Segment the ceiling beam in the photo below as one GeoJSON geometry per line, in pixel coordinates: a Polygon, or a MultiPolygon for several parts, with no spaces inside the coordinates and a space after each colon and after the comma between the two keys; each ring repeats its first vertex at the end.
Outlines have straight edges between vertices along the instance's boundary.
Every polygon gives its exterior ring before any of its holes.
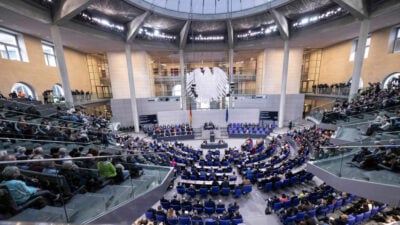
{"type": "Polygon", "coordinates": [[[229,19],[226,21],[227,25],[228,41],[228,45],[229,49],[233,49],[234,45],[234,32],[231,19],[229,19]]]}
{"type": "Polygon", "coordinates": [[[400,10],[400,1],[396,0],[393,0],[384,2],[381,4],[379,6],[375,11],[370,12],[370,17],[375,17],[391,13],[395,12],[400,10]]]}
{"type": "Polygon", "coordinates": [[[12,0],[14,1],[6,0],[0,0],[0,7],[3,8],[7,9],[16,13],[27,17],[40,22],[47,24],[51,24],[52,22],[51,15],[50,11],[43,10],[38,7],[36,7],[23,1],[18,1],[12,0]]]}
{"type": "Polygon", "coordinates": [[[93,0],[62,0],[59,5],[59,6],[55,11],[53,19],[53,23],[59,25],[68,21],[77,15],[85,9],[91,4],[95,1],[93,0]]]}
{"type": "Polygon", "coordinates": [[[180,40],[179,45],[180,49],[184,49],[186,45],[187,41],[187,38],[189,31],[191,23],[191,20],[187,20],[185,24],[180,32],[180,40]]]}
{"type": "Polygon", "coordinates": [[[136,36],[139,30],[139,29],[150,14],[149,10],[148,12],[147,10],[146,12],[137,17],[128,23],[127,28],[128,26],[128,30],[126,38],[126,42],[131,42],[136,36]]]}
{"type": "Polygon", "coordinates": [[[289,26],[286,17],[284,16],[276,10],[275,9],[271,9],[270,11],[273,18],[277,26],[280,33],[282,39],[284,40],[288,40],[290,36],[289,35],[289,26]]]}
{"type": "Polygon", "coordinates": [[[365,0],[332,0],[336,3],[343,8],[348,11],[356,18],[362,20],[368,17],[368,12],[367,5],[365,0]]]}

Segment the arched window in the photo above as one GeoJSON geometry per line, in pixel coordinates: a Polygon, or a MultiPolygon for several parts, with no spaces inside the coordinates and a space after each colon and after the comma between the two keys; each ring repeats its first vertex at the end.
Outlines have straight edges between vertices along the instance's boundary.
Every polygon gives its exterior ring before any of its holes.
{"type": "Polygon", "coordinates": [[[181,86],[182,85],[179,84],[175,85],[172,89],[172,96],[181,96],[181,86]]]}
{"type": "Polygon", "coordinates": [[[385,89],[387,89],[389,85],[395,86],[399,86],[400,84],[399,80],[400,76],[400,72],[397,72],[390,74],[383,79],[382,83],[382,87],[385,89]]]}
{"type": "Polygon", "coordinates": [[[64,91],[61,85],[59,84],[55,84],[52,89],[53,93],[52,93],[54,97],[64,97],[64,91]]]}
{"type": "Polygon", "coordinates": [[[13,85],[11,89],[11,92],[15,92],[14,91],[18,94],[17,95],[20,93],[23,93],[25,97],[29,97],[30,96],[34,99],[36,99],[36,97],[35,93],[33,89],[30,85],[26,84],[27,83],[18,82],[13,85]]]}

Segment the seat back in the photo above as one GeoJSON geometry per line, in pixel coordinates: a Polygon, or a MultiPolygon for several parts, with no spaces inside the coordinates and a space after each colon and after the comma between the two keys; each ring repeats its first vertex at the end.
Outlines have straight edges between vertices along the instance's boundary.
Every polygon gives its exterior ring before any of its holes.
{"type": "Polygon", "coordinates": [[[316,209],[311,209],[313,210],[309,210],[307,213],[309,217],[314,217],[316,214],[316,209]]]}
{"type": "Polygon", "coordinates": [[[340,208],[343,204],[343,199],[341,199],[337,200],[337,202],[335,204],[334,210],[336,210],[340,209],[340,208]]]}
{"type": "Polygon", "coordinates": [[[274,188],[276,189],[280,189],[282,185],[282,182],[280,181],[278,181],[274,183],[274,188]]]}
{"type": "Polygon", "coordinates": [[[252,192],[252,185],[244,185],[243,190],[243,192],[247,194],[248,193],[252,192]]]}
{"type": "Polygon", "coordinates": [[[168,218],[167,220],[168,224],[173,225],[177,225],[179,222],[178,218],[168,218]]]}
{"type": "Polygon", "coordinates": [[[192,218],[191,223],[193,225],[203,225],[203,220],[202,219],[194,220],[192,218]]]}
{"type": "Polygon", "coordinates": [[[179,220],[179,224],[182,225],[189,225],[191,224],[190,217],[188,216],[180,216],[178,220],[179,220]]]}
{"type": "Polygon", "coordinates": [[[298,222],[302,221],[303,219],[304,221],[304,217],[306,213],[307,212],[298,212],[296,216],[296,219],[294,219],[298,222]]]}
{"type": "Polygon", "coordinates": [[[21,174],[25,175],[29,177],[35,178],[37,179],[42,183],[48,184],[49,186],[44,188],[51,190],[55,193],[61,193],[64,195],[69,196],[73,194],[69,185],[67,181],[63,175],[58,175],[43,173],[27,170],[20,170],[21,174]]]}
{"type": "Polygon", "coordinates": [[[219,190],[220,190],[219,186],[212,186],[210,192],[211,195],[218,195],[219,194],[219,190]]]}
{"type": "Polygon", "coordinates": [[[195,209],[199,215],[203,213],[204,209],[203,207],[194,207],[194,211],[195,209]]]}
{"type": "Polygon", "coordinates": [[[217,207],[216,209],[216,213],[220,214],[224,212],[225,210],[226,212],[226,210],[225,206],[221,207],[217,207]]]}
{"type": "Polygon", "coordinates": [[[168,210],[170,207],[170,202],[168,201],[160,201],[160,203],[163,209],[168,210]]]}
{"type": "Polygon", "coordinates": [[[208,188],[206,187],[202,187],[199,189],[199,193],[202,197],[206,197],[208,194],[208,188]]]}
{"type": "Polygon", "coordinates": [[[266,183],[264,187],[264,190],[267,191],[271,191],[273,186],[273,184],[271,183],[266,183]]]}
{"type": "Polygon", "coordinates": [[[18,212],[19,210],[18,206],[17,205],[14,200],[10,194],[8,189],[7,186],[3,185],[0,184],[0,211],[5,214],[10,213],[10,214],[14,214],[18,212]]]}
{"type": "Polygon", "coordinates": [[[155,221],[156,219],[154,212],[150,211],[146,211],[145,214],[146,219],[151,221],[155,221]]]}
{"type": "Polygon", "coordinates": [[[205,207],[204,211],[205,213],[210,215],[214,213],[215,212],[215,208],[211,207],[205,207]]]}
{"type": "Polygon", "coordinates": [[[232,225],[237,225],[243,223],[243,219],[241,218],[239,219],[232,219],[232,225]]]}
{"type": "Polygon", "coordinates": [[[295,221],[296,217],[296,215],[292,216],[289,217],[289,216],[282,222],[286,225],[293,225],[295,221]]]}
{"type": "Polygon", "coordinates": [[[178,194],[184,195],[185,193],[185,187],[183,186],[177,186],[177,190],[178,194]]]}
{"type": "Polygon", "coordinates": [[[234,193],[234,197],[236,198],[240,198],[242,195],[242,189],[236,188],[234,193]]]}
{"type": "Polygon", "coordinates": [[[349,217],[347,221],[347,225],[354,225],[356,221],[356,218],[354,217],[349,217]]]}
{"type": "Polygon", "coordinates": [[[228,187],[223,187],[221,191],[221,194],[225,196],[228,196],[230,193],[230,188],[228,187]]]}
{"type": "Polygon", "coordinates": [[[166,216],[165,215],[157,214],[156,215],[156,220],[159,224],[161,222],[165,223],[166,219],[166,216]]]}
{"type": "Polygon", "coordinates": [[[186,190],[186,193],[192,198],[194,198],[196,195],[196,190],[192,188],[190,188],[186,190]]]}
{"type": "Polygon", "coordinates": [[[360,223],[363,221],[364,213],[363,213],[356,215],[356,219],[355,224],[359,224],[360,223]]]}
{"type": "Polygon", "coordinates": [[[365,212],[363,218],[364,223],[366,221],[368,221],[371,215],[371,211],[367,211],[369,212],[365,212]]]}
{"type": "Polygon", "coordinates": [[[220,219],[218,222],[219,225],[230,225],[231,221],[229,220],[224,220],[220,219]]]}
{"type": "Polygon", "coordinates": [[[273,209],[275,212],[280,210],[282,206],[283,205],[279,202],[276,202],[275,204],[274,202],[273,209]]]}

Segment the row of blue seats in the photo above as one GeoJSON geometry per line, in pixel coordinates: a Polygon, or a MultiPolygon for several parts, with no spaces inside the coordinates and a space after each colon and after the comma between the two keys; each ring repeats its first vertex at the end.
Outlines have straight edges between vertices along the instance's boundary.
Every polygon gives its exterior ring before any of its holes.
{"type": "Polygon", "coordinates": [[[309,173],[306,174],[299,177],[295,176],[291,177],[292,178],[285,179],[282,181],[273,182],[269,182],[264,185],[264,191],[269,192],[267,191],[275,190],[291,186],[299,182],[300,183],[302,183],[306,181],[306,180],[310,180],[313,178],[313,174],[309,173]]]}
{"type": "Polygon", "coordinates": [[[259,124],[243,123],[230,123],[229,122],[228,127],[261,127],[259,128],[264,127],[276,127],[276,124],[275,123],[269,124],[259,124]]]}
{"type": "Polygon", "coordinates": [[[166,218],[165,215],[161,215],[157,214],[155,215],[150,212],[146,212],[146,219],[150,220],[151,221],[157,221],[155,222],[160,223],[162,222],[163,224],[167,222],[170,225],[236,225],[241,224],[244,222],[242,218],[234,219],[229,220],[229,219],[224,220],[222,219],[217,220],[213,218],[197,219],[193,219],[191,216],[187,215],[183,215],[176,218],[166,218]]]}
{"type": "Polygon", "coordinates": [[[356,225],[360,224],[364,222],[367,222],[370,218],[374,216],[379,212],[386,208],[388,206],[385,204],[379,207],[374,207],[369,211],[355,215],[350,214],[348,217],[347,225],[356,225]]]}
{"type": "Polygon", "coordinates": [[[227,130],[230,131],[235,131],[233,130],[242,131],[247,131],[248,129],[249,133],[251,131],[255,132],[260,131],[270,132],[271,130],[270,128],[266,127],[254,127],[256,128],[248,127],[250,128],[242,127],[228,127],[227,130]]]}
{"type": "Polygon", "coordinates": [[[228,133],[229,135],[234,134],[251,134],[266,135],[270,133],[269,131],[248,131],[248,132],[245,130],[228,130],[228,133]]]}
{"type": "MultiPolygon", "coordinates": [[[[222,181],[224,180],[224,176],[219,176],[213,175],[211,174],[207,176],[203,175],[197,176],[193,174],[189,175],[191,176],[189,177],[186,175],[182,174],[181,177],[181,179],[186,180],[198,180],[203,181],[210,180],[214,180],[216,179],[222,181]]],[[[238,180],[234,177],[233,177],[228,180],[230,181],[234,181],[238,180]]],[[[225,173],[229,173],[231,172],[227,172],[225,173]]],[[[221,173],[222,174],[226,172],[221,173]]]]}
{"type": "Polygon", "coordinates": [[[233,196],[233,197],[238,198],[242,196],[242,194],[247,194],[252,192],[252,185],[251,184],[247,185],[244,185],[243,188],[239,187],[237,187],[233,190],[229,187],[211,186],[210,188],[206,187],[200,187],[198,191],[196,189],[192,188],[187,188],[183,185],[177,186],[177,193],[182,195],[187,194],[192,198],[193,198],[198,194],[202,197],[207,197],[209,194],[213,196],[216,196],[220,194],[223,196],[229,196],[232,192],[233,196]]]}

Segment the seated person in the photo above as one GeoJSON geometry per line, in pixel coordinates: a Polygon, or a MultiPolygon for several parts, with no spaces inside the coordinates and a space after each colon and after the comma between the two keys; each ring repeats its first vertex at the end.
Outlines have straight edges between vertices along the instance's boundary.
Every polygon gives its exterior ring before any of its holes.
{"type": "Polygon", "coordinates": [[[167,212],[167,219],[172,219],[177,218],[177,216],[176,212],[173,208],[169,208],[167,212]]]}
{"type": "Polygon", "coordinates": [[[166,212],[165,214],[164,210],[160,204],[157,208],[156,215],[157,215],[165,216],[166,218],[166,212]]]}
{"type": "Polygon", "coordinates": [[[4,180],[1,184],[6,185],[8,189],[11,196],[17,205],[21,205],[34,198],[39,196],[43,196],[51,200],[56,201],[60,198],[60,194],[54,194],[47,190],[41,190],[38,188],[31,186],[29,186],[23,181],[17,179],[20,175],[20,171],[18,167],[14,166],[7,166],[2,173],[4,180]]]}
{"type": "Polygon", "coordinates": [[[356,162],[360,163],[364,160],[366,156],[372,154],[368,149],[367,147],[362,147],[362,150],[358,153],[353,156],[352,162],[356,162]]]}
{"type": "Polygon", "coordinates": [[[215,202],[210,198],[210,199],[204,202],[204,207],[210,207],[215,208],[216,206],[215,202]]]}
{"type": "MultiPolygon", "coordinates": [[[[106,158],[101,158],[100,158],[98,163],[97,161],[97,168],[99,171],[100,176],[104,178],[111,179],[115,182],[120,182],[124,180],[122,172],[124,170],[119,169],[117,170],[113,163],[106,158]]],[[[103,152],[99,154],[101,155],[99,156],[105,156],[109,154],[103,152]]]]}

